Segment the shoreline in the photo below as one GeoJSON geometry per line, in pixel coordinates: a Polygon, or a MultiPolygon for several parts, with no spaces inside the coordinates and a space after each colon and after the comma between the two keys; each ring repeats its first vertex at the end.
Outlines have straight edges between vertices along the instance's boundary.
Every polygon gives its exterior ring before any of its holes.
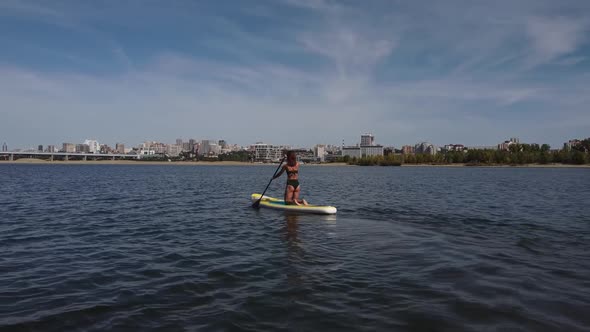
{"type": "MultiPolygon", "coordinates": [[[[40,159],[23,158],[13,161],[0,160],[0,165],[5,164],[16,165],[20,164],[69,165],[142,165],[197,166],[267,166],[278,165],[275,163],[259,163],[232,161],[177,161],[173,162],[159,161],[116,160],[98,160],[100,161],[89,160],[85,161],[81,160],[74,160],[66,161],[56,160],[52,161],[40,159]]],[[[388,166],[391,167],[448,167],[452,168],[461,167],[488,168],[590,168],[590,164],[581,165],[567,164],[534,164],[512,165],[470,165],[462,163],[460,164],[403,164],[400,166],[388,166]]],[[[324,163],[320,164],[303,164],[304,166],[321,167],[335,167],[339,166],[354,167],[389,167],[387,166],[367,166],[349,165],[345,163],[324,163]]]]}
{"type": "Polygon", "coordinates": [[[463,163],[459,163],[457,164],[402,164],[401,167],[449,167],[454,168],[454,167],[477,168],[590,168],[590,164],[584,164],[580,165],[574,164],[555,164],[557,163],[549,164],[523,164],[511,165],[507,164],[487,165],[483,164],[479,165],[471,165],[463,163]]]}
{"type": "MultiPolygon", "coordinates": [[[[176,161],[172,162],[160,161],[123,160],[89,160],[85,161],[81,160],[68,160],[70,161],[56,160],[52,161],[32,158],[24,158],[13,161],[0,160],[0,165],[4,164],[19,165],[17,164],[50,165],[152,165],[187,166],[275,166],[279,163],[257,163],[233,161],[176,161]]],[[[326,163],[322,164],[303,164],[306,166],[315,166],[328,167],[339,166],[350,166],[345,163],[326,163]]]]}
{"type": "Polygon", "coordinates": [[[29,164],[62,165],[167,165],[190,166],[204,166],[209,165],[232,166],[244,166],[267,165],[273,165],[271,164],[260,164],[247,162],[229,161],[197,161],[199,162],[191,161],[178,161],[174,162],[160,161],[123,160],[68,160],[70,161],[56,160],[53,161],[33,158],[24,158],[13,161],[0,161],[0,165],[5,164],[29,164]]]}

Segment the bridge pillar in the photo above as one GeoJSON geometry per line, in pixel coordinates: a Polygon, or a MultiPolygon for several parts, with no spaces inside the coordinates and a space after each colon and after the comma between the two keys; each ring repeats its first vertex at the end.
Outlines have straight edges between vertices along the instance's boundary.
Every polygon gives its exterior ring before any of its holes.
{"type": "Polygon", "coordinates": [[[54,154],[50,155],[50,161],[54,161],[54,155],[52,155],[54,154]]]}
{"type": "Polygon", "coordinates": [[[114,162],[116,160],[115,156],[113,156],[112,159],[114,162]]]}
{"type": "Polygon", "coordinates": [[[69,160],[69,156],[67,155],[65,155],[64,160],[67,161],[69,160]]]}
{"type": "Polygon", "coordinates": [[[87,161],[87,157],[86,154],[83,158],[84,161],[87,161]]]}
{"type": "Polygon", "coordinates": [[[9,159],[10,161],[14,161],[14,154],[10,154],[9,159]]]}

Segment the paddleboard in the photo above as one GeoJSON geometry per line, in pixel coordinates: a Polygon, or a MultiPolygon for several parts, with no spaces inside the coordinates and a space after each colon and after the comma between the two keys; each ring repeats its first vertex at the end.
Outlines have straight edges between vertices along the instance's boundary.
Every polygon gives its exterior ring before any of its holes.
{"type": "MultiPolygon", "coordinates": [[[[309,205],[306,206],[302,205],[289,205],[285,204],[284,200],[267,196],[265,195],[260,202],[260,207],[268,208],[287,211],[301,213],[324,214],[336,214],[337,210],[336,207],[331,206],[309,205]]],[[[255,193],[251,195],[252,202],[255,202],[259,200],[262,195],[255,193]]]]}

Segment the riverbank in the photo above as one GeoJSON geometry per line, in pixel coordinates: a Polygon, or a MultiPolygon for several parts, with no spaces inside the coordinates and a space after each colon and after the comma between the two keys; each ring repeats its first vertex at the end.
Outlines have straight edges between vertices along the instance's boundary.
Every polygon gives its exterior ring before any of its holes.
{"type": "Polygon", "coordinates": [[[577,165],[573,164],[555,164],[557,163],[549,164],[515,164],[517,165],[499,164],[492,165],[480,164],[476,165],[461,163],[457,163],[455,164],[402,164],[401,167],[467,167],[490,168],[590,168],[590,164],[577,165]]]}
{"type": "MultiPolygon", "coordinates": [[[[168,165],[191,166],[262,166],[266,165],[269,166],[276,165],[278,164],[245,162],[233,161],[174,161],[170,162],[164,161],[127,160],[68,160],[70,161],[56,160],[53,161],[33,158],[24,158],[12,161],[0,161],[0,165],[5,164],[35,164],[58,165],[168,165]]],[[[345,163],[326,163],[322,164],[305,164],[305,166],[326,166],[330,167],[337,166],[349,166],[345,163]]]]}
{"type": "Polygon", "coordinates": [[[261,165],[261,164],[231,161],[219,161],[215,162],[209,161],[173,161],[175,162],[160,161],[124,160],[68,160],[70,161],[56,160],[52,161],[32,158],[23,158],[13,161],[0,161],[0,164],[36,164],[59,165],[173,165],[196,166],[210,165],[229,166],[238,166],[261,165]]]}
{"type": "MultiPolygon", "coordinates": [[[[24,158],[13,161],[0,161],[0,165],[5,164],[36,164],[59,165],[162,165],[195,166],[265,166],[278,165],[272,164],[231,161],[174,161],[170,162],[162,161],[122,160],[68,160],[70,161],[56,160],[52,161],[32,158],[24,158]]],[[[461,163],[455,164],[402,164],[401,167],[474,167],[497,168],[590,168],[590,164],[579,165],[569,164],[534,164],[512,165],[486,165],[484,164],[476,165],[461,163]]],[[[349,165],[345,163],[325,163],[321,164],[304,164],[304,166],[321,167],[352,166],[365,167],[372,167],[368,166],[349,165]]],[[[387,167],[385,166],[371,166],[374,167],[387,167]]]]}

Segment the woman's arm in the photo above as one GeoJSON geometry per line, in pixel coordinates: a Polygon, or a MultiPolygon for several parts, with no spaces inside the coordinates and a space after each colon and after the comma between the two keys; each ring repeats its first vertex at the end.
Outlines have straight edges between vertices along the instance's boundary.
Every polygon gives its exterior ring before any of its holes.
{"type": "Polygon", "coordinates": [[[279,178],[284,172],[286,168],[286,165],[284,165],[281,167],[281,171],[274,176],[273,179],[279,178]]]}

